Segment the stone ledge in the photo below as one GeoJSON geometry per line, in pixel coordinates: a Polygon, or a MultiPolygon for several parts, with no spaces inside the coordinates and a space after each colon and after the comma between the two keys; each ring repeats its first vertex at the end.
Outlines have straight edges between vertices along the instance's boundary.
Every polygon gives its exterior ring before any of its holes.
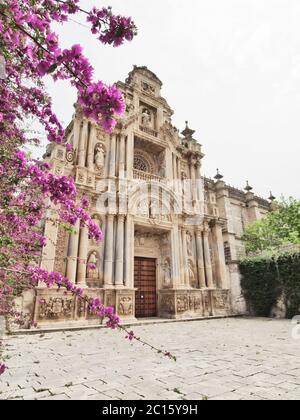
{"type": "MultiPolygon", "coordinates": [[[[243,317],[243,315],[228,315],[226,316],[219,316],[201,317],[174,319],[165,319],[157,318],[123,322],[125,323],[121,324],[126,327],[162,324],[171,323],[178,323],[198,321],[203,321],[220,319],[239,318],[243,317]]],[[[53,328],[49,327],[43,327],[35,329],[25,330],[18,330],[12,331],[5,336],[33,335],[48,333],[53,333],[65,331],[80,331],[101,329],[108,328],[104,325],[97,325],[67,326],[60,326],[56,324],[56,327],[53,328]]]]}

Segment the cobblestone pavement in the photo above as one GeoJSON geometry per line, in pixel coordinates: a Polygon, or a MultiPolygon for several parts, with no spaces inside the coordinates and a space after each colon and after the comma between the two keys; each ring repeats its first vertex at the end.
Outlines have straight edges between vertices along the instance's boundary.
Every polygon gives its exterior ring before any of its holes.
{"type": "Polygon", "coordinates": [[[211,399],[223,400],[258,399],[283,399],[296,400],[300,399],[300,341],[292,338],[292,325],[290,321],[259,319],[230,319],[138,326],[134,331],[141,337],[158,346],[162,345],[177,356],[177,362],[168,360],[137,343],[131,345],[120,333],[102,329],[77,332],[63,332],[37,335],[12,337],[5,342],[9,358],[7,362],[11,369],[0,380],[0,399],[84,399],[103,400],[118,399],[122,400],[141,399],[149,400],[182,399],[202,400],[211,399]]]}

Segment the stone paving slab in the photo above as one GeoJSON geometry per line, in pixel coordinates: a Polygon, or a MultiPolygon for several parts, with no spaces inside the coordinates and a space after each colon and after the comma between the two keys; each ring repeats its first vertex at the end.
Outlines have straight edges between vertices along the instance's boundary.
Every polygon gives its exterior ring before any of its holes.
{"type": "Polygon", "coordinates": [[[77,399],[94,400],[129,400],[133,399],[156,400],[277,400],[300,400],[300,341],[292,338],[292,326],[289,320],[252,319],[248,317],[199,321],[136,326],[134,329],[137,335],[156,346],[167,349],[177,356],[177,362],[166,359],[137,343],[130,344],[120,333],[103,329],[16,336],[8,337],[5,343],[6,351],[9,358],[6,362],[10,368],[0,381],[0,399],[47,400],[73,400],[77,399]]]}

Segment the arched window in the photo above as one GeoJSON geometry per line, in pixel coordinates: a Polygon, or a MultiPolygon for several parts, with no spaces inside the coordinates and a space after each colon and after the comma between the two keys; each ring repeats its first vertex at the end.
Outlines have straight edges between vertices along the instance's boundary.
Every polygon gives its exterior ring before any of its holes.
{"type": "Polygon", "coordinates": [[[139,155],[135,155],[134,158],[134,169],[144,172],[151,173],[151,167],[149,163],[143,156],[139,155]]]}

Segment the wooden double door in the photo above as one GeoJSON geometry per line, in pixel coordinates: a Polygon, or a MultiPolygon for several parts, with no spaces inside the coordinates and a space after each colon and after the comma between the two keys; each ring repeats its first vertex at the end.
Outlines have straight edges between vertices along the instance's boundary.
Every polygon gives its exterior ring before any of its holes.
{"type": "Polygon", "coordinates": [[[157,316],[157,301],[156,270],[156,260],[148,258],[135,257],[134,270],[134,285],[137,290],[135,297],[135,303],[136,311],[135,316],[138,318],[154,317],[157,316]]]}

